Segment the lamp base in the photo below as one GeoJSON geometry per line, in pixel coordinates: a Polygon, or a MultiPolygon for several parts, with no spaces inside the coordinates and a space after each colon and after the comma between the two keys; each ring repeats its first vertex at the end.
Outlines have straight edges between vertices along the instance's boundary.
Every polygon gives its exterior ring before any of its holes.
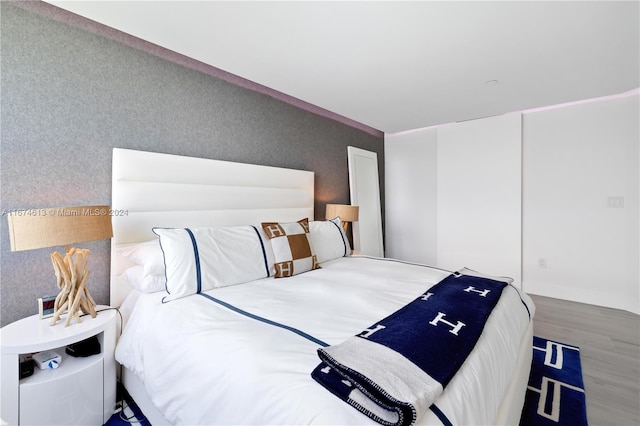
{"type": "Polygon", "coordinates": [[[61,290],[55,299],[54,312],[50,325],[55,325],[65,311],[67,311],[67,317],[65,323],[65,327],[69,326],[73,318],[79,323],[81,320],[79,311],[88,314],[95,318],[97,314],[95,310],[96,303],[91,296],[86,285],[89,275],[89,270],[87,264],[89,250],[73,248],[69,250],[67,246],[66,254],[64,258],[57,252],[50,253],[57,281],[58,286],[61,290]]]}

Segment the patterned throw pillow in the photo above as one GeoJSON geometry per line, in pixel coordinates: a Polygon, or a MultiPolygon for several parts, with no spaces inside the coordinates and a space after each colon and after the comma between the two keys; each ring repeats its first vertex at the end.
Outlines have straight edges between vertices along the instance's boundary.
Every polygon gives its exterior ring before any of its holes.
{"type": "Polygon", "coordinates": [[[307,217],[297,222],[284,223],[270,222],[262,223],[262,227],[267,237],[270,241],[274,253],[275,261],[275,278],[288,277],[315,269],[319,268],[317,258],[312,251],[309,239],[309,223],[307,217]]]}

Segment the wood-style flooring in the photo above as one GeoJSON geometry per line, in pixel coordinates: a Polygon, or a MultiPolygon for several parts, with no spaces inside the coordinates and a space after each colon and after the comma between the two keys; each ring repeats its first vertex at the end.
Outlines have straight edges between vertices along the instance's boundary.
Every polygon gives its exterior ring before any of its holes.
{"type": "Polygon", "coordinates": [[[607,426],[611,425],[630,426],[640,426],[640,316],[624,311],[539,296],[531,295],[536,305],[536,314],[534,318],[534,335],[578,346],[581,350],[581,358],[587,405],[587,415],[590,426],[607,426]]]}

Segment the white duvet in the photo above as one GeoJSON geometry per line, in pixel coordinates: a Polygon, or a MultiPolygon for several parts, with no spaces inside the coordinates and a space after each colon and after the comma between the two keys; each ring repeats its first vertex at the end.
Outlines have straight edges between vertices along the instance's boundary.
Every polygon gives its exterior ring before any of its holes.
{"type": "MultiPolygon", "coordinates": [[[[250,424],[298,425],[305,424],[372,424],[371,420],[330,393],[311,378],[310,373],[318,365],[317,344],[293,332],[249,318],[219,305],[200,295],[194,295],[162,304],[163,292],[139,295],[116,349],[116,359],[143,380],[151,400],[169,422],[183,425],[250,424]]],[[[276,279],[270,278],[205,292],[212,296],[251,313],[300,330],[328,344],[336,344],[359,332],[408,303],[449,274],[441,270],[394,261],[350,256],[323,263],[322,268],[289,278],[276,279]]],[[[533,316],[534,306],[527,296],[508,286],[491,316],[476,347],[436,404],[453,424],[494,424],[500,404],[514,376],[519,349],[530,320],[521,298],[526,302],[533,316]]],[[[432,411],[417,421],[421,424],[443,424],[432,411]]]]}

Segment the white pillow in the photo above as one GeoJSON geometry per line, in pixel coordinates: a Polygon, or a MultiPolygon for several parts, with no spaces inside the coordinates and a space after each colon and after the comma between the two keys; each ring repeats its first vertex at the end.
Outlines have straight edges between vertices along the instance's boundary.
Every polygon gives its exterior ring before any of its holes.
{"type": "Polygon", "coordinates": [[[318,262],[321,263],[341,257],[349,256],[351,252],[350,244],[346,235],[343,230],[340,218],[336,218],[324,221],[313,221],[309,223],[310,229],[309,237],[313,250],[317,257],[318,262]]]}
{"type": "Polygon", "coordinates": [[[166,280],[164,273],[162,275],[154,274],[145,274],[144,267],[140,265],[136,265],[125,270],[122,275],[135,289],[143,293],[151,293],[165,290],[166,280]]]}
{"type": "Polygon", "coordinates": [[[122,256],[127,258],[134,263],[143,267],[144,273],[146,275],[165,275],[165,267],[163,254],[157,238],[146,242],[129,244],[120,247],[119,250],[122,256]]]}
{"type": "Polygon", "coordinates": [[[153,228],[153,232],[159,236],[165,264],[166,276],[166,289],[169,294],[162,301],[168,301],[215,288],[252,281],[272,275],[273,255],[268,242],[258,228],[251,226],[241,226],[237,227],[205,228],[153,228]]]}

